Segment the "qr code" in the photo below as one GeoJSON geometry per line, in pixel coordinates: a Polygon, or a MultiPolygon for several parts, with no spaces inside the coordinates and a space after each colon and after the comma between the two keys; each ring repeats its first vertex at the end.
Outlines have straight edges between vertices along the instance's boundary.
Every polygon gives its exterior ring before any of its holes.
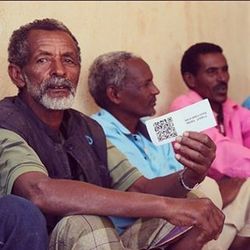
{"type": "Polygon", "coordinates": [[[153,126],[157,136],[157,138],[159,142],[164,140],[167,139],[172,138],[177,136],[177,134],[173,121],[172,117],[168,117],[168,118],[158,121],[154,123],[153,122],[153,126]]]}

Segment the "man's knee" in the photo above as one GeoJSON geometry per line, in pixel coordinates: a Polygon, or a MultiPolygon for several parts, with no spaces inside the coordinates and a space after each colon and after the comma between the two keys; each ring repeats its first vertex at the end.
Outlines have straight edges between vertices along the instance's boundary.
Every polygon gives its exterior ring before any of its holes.
{"type": "Polygon", "coordinates": [[[204,197],[208,198],[220,209],[222,208],[223,204],[223,203],[219,187],[216,181],[213,179],[209,177],[206,177],[200,184],[196,189],[192,190],[189,194],[189,196],[195,196],[200,198],[204,197]]]}
{"type": "Polygon", "coordinates": [[[50,249],[58,249],[62,250],[71,249],[97,249],[102,245],[104,249],[121,249],[121,242],[119,237],[115,230],[113,225],[110,220],[106,217],[93,216],[89,215],[77,215],[65,217],[57,224],[53,231],[51,235],[50,244],[50,249]],[[113,244],[114,248],[109,246],[113,244]],[[105,245],[109,247],[105,248],[105,245]]]}
{"type": "Polygon", "coordinates": [[[44,217],[40,210],[31,202],[30,201],[18,196],[12,195],[5,195],[7,196],[3,196],[0,200],[0,210],[3,212],[0,214],[5,214],[5,216],[11,215],[11,217],[15,220],[15,224],[16,224],[21,221],[23,226],[27,225],[28,227],[31,226],[33,227],[37,225],[39,227],[46,227],[46,222],[44,217]]]}
{"type": "Polygon", "coordinates": [[[46,226],[46,222],[44,217],[38,208],[29,201],[20,197],[12,195],[8,195],[1,198],[0,201],[0,240],[6,249],[39,249],[39,250],[48,248],[48,235],[46,226]],[[16,242],[18,242],[18,247],[16,246],[16,242]]]}

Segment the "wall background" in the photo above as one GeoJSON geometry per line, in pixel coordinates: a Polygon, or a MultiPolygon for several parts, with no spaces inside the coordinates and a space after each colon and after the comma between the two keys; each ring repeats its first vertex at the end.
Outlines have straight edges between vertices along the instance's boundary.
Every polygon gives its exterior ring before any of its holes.
{"type": "Polygon", "coordinates": [[[231,76],[229,94],[236,102],[241,103],[246,96],[250,94],[250,77],[249,73],[250,67],[250,2],[243,1],[133,1],[24,1],[0,1],[0,8],[0,86],[0,98],[16,94],[16,88],[11,82],[7,73],[7,52],[8,40],[12,32],[20,26],[36,19],[48,17],[56,18],[64,22],[78,39],[82,52],[82,70],[76,100],[73,107],[88,114],[95,112],[97,108],[88,93],[86,80],[90,64],[97,56],[103,53],[116,50],[125,50],[133,52],[143,57],[151,67],[154,74],[154,81],[161,91],[156,105],[157,115],[165,113],[170,102],[178,95],[186,90],[181,78],[179,70],[179,63],[184,50],[194,43],[204,41],[216,43],[222,46],[228,62],[231,76]]]}

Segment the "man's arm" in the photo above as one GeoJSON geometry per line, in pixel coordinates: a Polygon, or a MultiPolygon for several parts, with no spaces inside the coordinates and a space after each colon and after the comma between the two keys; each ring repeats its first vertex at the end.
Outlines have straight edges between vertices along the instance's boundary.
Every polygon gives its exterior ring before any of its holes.
{"type": "Polygon", "coordinates": [[[177,199],[152,195],[133,192],[125,192],[117,191],[100,187],[94,185],[79,181],[56,179],[52,179],[42,173],[31,172],[22,175],[18,177],[14,184],[13,193],[29,199],[39,207],[44,212],[51,214],[63,216],[77,214],[92,214],[105,216],[109,215],[116,216],[143,217],[154,217],[163,218],[176,225],[183,226],[194,226],[200,228],[204,234],[204,237],[208,240],[218,237],[219,233],[221,232],[224,219],[222,212],[208,199],[177,199]]]}

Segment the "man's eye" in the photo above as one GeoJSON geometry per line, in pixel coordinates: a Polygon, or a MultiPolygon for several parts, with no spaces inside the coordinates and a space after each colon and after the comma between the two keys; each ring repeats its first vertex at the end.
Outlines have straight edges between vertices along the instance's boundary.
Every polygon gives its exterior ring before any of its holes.
{"type": "Polygon", "coordinates": [[[39,64],[45,63],[48,62],[48,58],[39,58],[36,62],[39,64]]]}
{"type": "Polygon", "coordinates": [[[75,64],[74,60],[70,58],[66,58],[64,59],[65,63],[71,64],[75,64]]]}
{"type": "Polygon", "coordinates": [[[146,87],[150,87],[154,85],[154,82],[152,81],[148,81],[143,85],[146,87]]]}
{"type": "Polygon", "coordinates": [[[223,72],[228,72],[228,67],[223,67],[222,71],[223,69],[223,72]]]}
{"type": "Polygon", "coordinates": [[[216,73],[216,69],[208,69],[207,72],[208,74],[212,74],[216,73]]]}

